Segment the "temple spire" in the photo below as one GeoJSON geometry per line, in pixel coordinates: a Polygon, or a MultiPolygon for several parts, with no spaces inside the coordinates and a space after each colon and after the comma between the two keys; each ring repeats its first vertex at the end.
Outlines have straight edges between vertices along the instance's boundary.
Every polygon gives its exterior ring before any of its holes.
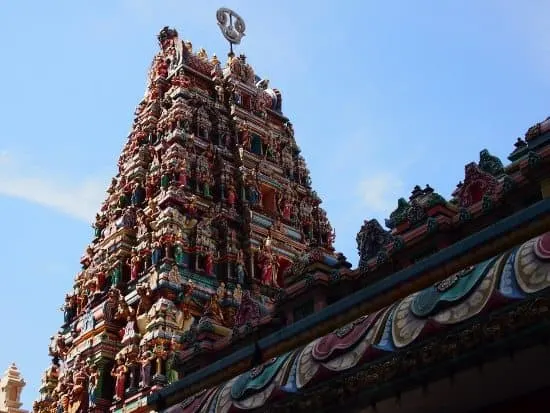
{"type": "MultiPolygon", "coordinates": [[[[244,55],[232,56],[224,67],[216,56],[201,48],[194,51],[191,41],[183,40],[176,29],[164,27],[158,35],[160,49],[153,59],[143,100],[137,106],[131,132],[119,158],[118,173],[112,180],[105,199],[95,219],[93,235],[80,260],[82,266],[64,300],[62,325],[48,347],[52,361],[44,376],[35,412],[50,413],[54,408],[72,412],[87,411],[97,413],[119,408],[138,399],[146,400],[152,391],[176,382],[190,370],[206,366],[217,351],[232,352],[247,344],[249,335],[280,328],[279,301],[294,284],[309,285],[302,281],[308,271],[291,267],[300,256],[312,261],[336,263],[332,249],[333,231],[313,189],[304,158],[300,155],[291,124],[282,113],[282,93],[257,76],[244,55]]],[[[223,9],[218,20],[229,43],[237,45],[244,34],[244,21],[232,11],[223,9]]],[[[300,293],[314,293],[307,286],[300,293]]]]}
{"type": "Polygon", "coordinates": [[[5,372],[3,376],[0,380],[0,413],[27,413],[26,410],[21,409],[22,404],[20,401],[21,392],[26,384],[14,362],[5,372]]]}

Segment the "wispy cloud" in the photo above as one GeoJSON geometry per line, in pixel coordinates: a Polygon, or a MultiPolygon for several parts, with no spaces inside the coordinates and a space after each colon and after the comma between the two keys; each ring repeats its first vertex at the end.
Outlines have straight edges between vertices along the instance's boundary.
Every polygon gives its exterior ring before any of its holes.
{"type": "Polygon", "coordinates": [[[91,221],[105,195],[105,179],[89,179],[82,182],[72,182],[65,178],[57,178],[30,169],[14,158],[10,153],[0,150],[0,195],[22,199],[57,211],[87,222],[91,221]]]}
{"type": "Polygon", "coordinates": [[[358,191],[360,199],[370,212],[378,214],[390,212],[395,206],[398,198],[403,195],[404,183],[398,175],[391,172],[381,171],[361,180],[358,185],[358,191]]]}

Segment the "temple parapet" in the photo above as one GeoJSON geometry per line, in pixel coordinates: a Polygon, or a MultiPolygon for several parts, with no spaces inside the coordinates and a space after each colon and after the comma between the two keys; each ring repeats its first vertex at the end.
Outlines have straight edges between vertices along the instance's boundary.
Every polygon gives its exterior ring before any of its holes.
{"type": "Polygon", "coordinates": [[[358,270],[367,278],[366,283],[379,279],[390,273],[410,265],[458,241],[464,237],[488,226],[497,218],[501,219],[537,202],[549,193],[548,177],[550,177],[550,152],[548,126],[547,120],[528,129],[525,140],[519,139],[515,145],[515,149],[510,156],[511,163],[505,166],[501,160],[485,149],[480,152],[479,161],[466,164],[464,178],[458,184],[451,197],[448,201],[427,184],[424,188],[415,186],[408,200],[400,198],[397,203],[397,207],[385,222],[386,229],[375,220],[366,221],[357,236],[358,249],[360,258],[358,270]]]}

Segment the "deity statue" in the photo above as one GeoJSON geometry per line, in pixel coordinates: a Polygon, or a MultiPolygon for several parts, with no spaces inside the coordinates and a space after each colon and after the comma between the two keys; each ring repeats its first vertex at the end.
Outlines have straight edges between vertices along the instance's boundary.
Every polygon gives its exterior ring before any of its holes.
{"type": "Polygon", "coordinates": [[[220,325],[225,325],[224,316],[219,302],[219,298],[217,294],[213,294],[210,298],[209,302],[206,307],[205,311],[205,315],[211,318],[216,323],[220,325]]]}
{"type": "Polygon", "coordinates": [[[168,66],[166,62],[162,57],[162,56],[158,55],[155,60],[154,64],[156,77],[161,78],[166,78],[168,75],[168,66]]]}
{"type": "Polygon", "coordinates": [[[111,280],[111,285],[116,287],[120,285],[122,281],[122,267],[120,263],[116,262],[111,268],[110,274],[111,280]]]}
{"type": "Polygon", "coordinates": [[[258,303],[253,299],[249,290],[242,291],[242,296],[238,310],[235,316],[235,326],[238,327],[243,325],[249,322],[258,320],[260,317],[260,308],[258,303]]]}
{"type": "Polygon", "coordinates": [[[149,228],[147,216],[145,214],[142,210],[138,210],[136,216],[137,214],[136,226],[137,224],[137,237],[139,238],[148,233],[149,228]]]}
{"type": "Polygon", "coordinates": [[[141,206],[143,202],[144,202],[146,197],[145,190],[141,184],[140,182],[136,182],[133,189],[131,197],[131,205],[135,206],[136,207],[141,206]]]}
{"type": "Polygon", "coordinates": [[[246,277],[246,273],[244,259],[244,255],[242,250],[239,250],[237,254],[236,266],[235,269],[237,281],[241,286],[243,286],[245,282],[246,277]]]}
{"type": "Polygon", "coordinates": [[[94,273],[95,283],[96,288],[95,293],[99,293],[102,292],[105,287],[106,283],[106,278],[105,267],[104,265],[100,265],[96,270],[94,273]]]}
{"type": "Polygon", "coordinates": [[[134,317],[134,312],[133,308],[129,306],[127,302],[126,302],[123,298],[119,300],[117,311],[115,315],[115,320],[123,322],[126,322],[133,319],[134,317]]]}
{"type": "Polygon", "coordinates": [[[186,158],[182,159],[177,169],[177,181],[180,186],[185,188],[187,185],[188,180],[187,177],[187,169],[186,158]]]}
{"type": "Polygon", "coordinates": [[[204,48],[200,48],[198,52],[197,53],[197,57],[202,60],[207,60],[208,58],[206,50],[204,48]]]}
{"type": "Polygon", "coordinates": [[[261,204],[261,194],[257,187],[253,182],[249,182],[248,189],[248,202],[249,202],[251,206],[260,206],[261,204]]]}
{"type": "Polygon", "coordinates": [[[124,399],[125,387],[126,381],[127,367],[125,366],[123,358],[119,357],[116,365],[111,372],[111,376],[115,379],[115,393],[114,398],[116,401],[120,401],[124,399]]]}
{"type": "Polygon", "coordinates": [[[148,203],[149,212],[148,217],[151,219],[157,216],[159,212],[158,204],[157,203],[155,199],[156,198],[151,198],[148,203]]]}
{"type": "Polygon", "coordinates": [[[154,195],[155,194],[156,186],[155,179],[153,175],[147,175],[145,187],[145,196],[146,200],[147,200],[151,199],[154,195]]]}
{"type": "Polygon", "coordinates": [[[206,275],[213,275],[214,271],[214,266],[213,255],[211,251],[208,251],[205,256],[204,263],[204,270],[206,275]]]}
{"type": "Polygon", "coordinates": [[[216,95],[218,103],[224,103],[225,99],[225,92],[223,86],[218,84],[218,85],[215,86],[216,95]]]}
{"type": "Polygon", "coordinates": [[[281,198],[279,202],[279,208],[283,219],[288,223],[291,219],[293,208],[293,204],[291,198],[286,195],[282,197],[281,198]]]}
{"type": "Polygon", "coordinates": [[[196,197],[197,196],[193,195],[189,198],[188,202],[186,202],[185,207],[189,215],[193,217],[194,216],[195,216],[197,212],[196,197]]]}
{"type": "Polygon", "coordinates": [[[63,394],[62,394],[58,404],[57,407],[56,413],[69,413],[69,402],[70,404],[69,395],[65,393],[63,394]]]}
{"type": "Polygon", "coordinates": [[[99,370],[95,364],[91,364],[89,367],[88,391],[88,398],[89,396],[88,406],[93,409],[96,405],[97,395],[96,393],[99,381],[100,375],[99,370]]]}
{"type": "Polygon", "coordinates": [[[131,257],[127,262],[127,263],[130,267],[130,277],[131,281],[135,281],[138,279],[140,270],[141,270],[141,259],[135,248],[134,248],[132,252],[132,256],[131,257]]]}
{"type": "Polygon", "coordinates": [[[274,275],[273,261],[270,254],[262,254],[259,261],[260,266],[261,270],[261,282],[267,285],[273,285],[274,275]]]}
{"type": "Polygon", "coordinates": [[[208,172],[202,172],[200,175],[200,181],[202,184],[202,190],[203,196],[207,198],[211,198],[212,196],[211,189],[213,184],[213,180],[211,174],[208,172]]]}
{"type": "Polygon", "coordinates": [[[269,234],[265,241],[259,257],[259,264],[261,271],[261,281],[263,284],[276,286],[278,285],[277,281],[278,269],[279,265],[276,255],[272,253],[271,246],[271,238],[269,234]]]}
{"type": "Polygon", "coordinates": [[[160,241],[157,239],[153,242],[152,247],[152,265],[156,267],[160,264],[160,261],[162,257],[162,247],[160,241]]]}
{"type": "Polygon", "coordinates": [[[138,316],[142,315],[147,313],[152,306],[153,302],[152,292],[150,288],[147,284],[141,284],[141,283],[136,286],[136,291],[140,299],[137,307],[136,314],[138,316]]]}
{"type": "Polygon", "coordinates": [[[240,283],[238,283],[235,288],[233,292],[233,296],[237,304],[240,304],[242,300],[243,291],[240,283]]]}
{"type": "Polygon", "coordinates": [[[114,287],[110,287],[112,288],[108,291],[107,298],[103,306],[103,312],[105,321],[109,322],[113,321],[118,310],[118,306],[120,298],[120,291],[114,287]]]}
{"type": "MultiPolygon", "coordinates": [[[[53,357],[56,360],[60,359],[65,359],[66,356],[69,350],[69,346],[66,343],[64,338],[62,334],[58,332],[56,335],[51,337],[50,340],[49,351],[49,355],[53,357]]],[[[58,362],[55,361],[54,364],[58,362]]]]}
{"type": "Polygon", "coordinates": [[[86,413],[88,410],[88,390],[86,384],[87,378],[83,371],[79,371],[74,378],[74,383],[70,392],[69,403],[69,413],[86,413]]]}
{"type": "Polygon", "coordinates": [[[247,128],[246,128],[242,131],[241,136],[241,142],[240,142],[243,148],[247,150],[250,150],[251,143],[251,139],[250,134],[247,128]]]}
{"type": "Polygon", "coordinates": [[[86,290],[80,292],[77,299],[77,314],[80,315],[83,313],[88,306],[89,302],[89,298],[88,293],[86,290]]]}
{"type": "Polygon", "coordinates": [[[227,203],[231,209],[233,209],[236,202],[236,193],[235,188],[231,183],[228,187],[227,192],[227,197],[226,199],[227,203]]]}
{"type": "Polygon", "coordinates": [[[192,298],[195,287],[193,282],[190,278],[186,284],[182,283],[181,286],[181,291],[178,295],[178,300],[180,310],[183,312],[185,319],[188,319],[190,315],[190,308],[193,298],[192,298]]]}
{"type": "Polygon", "coordinates": [[[139,358],[140,368],[140,375],[141,379],[140,383],[140,387],[149,387],[151,382],[151,377],[153,361],[155,360],[155,355],[146,347],[142,349],[141,354],[139,358]]]}
{"type": "Polygon", "coordinates": [[[69,324],[73,320],[76,315],[77,307],[77,299],[75,295],[71,295],[67,294],[65,298],[65,303],[62,309],[64,313],[64,322],[65,324],[69,324]]]}
{"type": "Polygon", "coordinates": [[[184,266],[184,259],[185,255],[182,242],[180,240],[176,240],[174,243],[174,257],[176,264],[180,266],[184,266]]]}
{"type": "MultiPolygon", "coordinates": [[[[167,356],[165,365],[166,375],[167,380],[169,385],[179,380],[179,373],[177,370],[178,357],[177,353],[174,349],[169,352],[167,356]]],[[[176,348],[173,344],[171,347],[176,348]]]]}
{"type": "Polygon", "coordinates": [[[104,216],[100,215],[101,214],[96,214],[95,221],[96,222],[92,225],[94,229],[94,234],[95,238],[100,238],[102,234],[103,229],[106,227],[107,222],[104,216]]]}
{"type": "Polygon", "coordinates": [[[219,286],[216,291],[216,296],[217,294],[218,301],[222,301],[225,297],[226,293],[226,287],[224,282],[221,282],[219,286]]]}
{"type": "Polygon", "coordinates": [[[161,178],[160,182],[162,190],[167,190],[171,181],[172,172],[169,167],[168,167],[164,165],[163,166],[161,170],[161,178]]]}

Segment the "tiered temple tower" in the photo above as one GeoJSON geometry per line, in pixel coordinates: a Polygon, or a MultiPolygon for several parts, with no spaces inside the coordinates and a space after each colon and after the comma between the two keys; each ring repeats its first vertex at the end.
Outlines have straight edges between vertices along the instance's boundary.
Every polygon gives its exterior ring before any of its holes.
{"type": "Polygon", "coordinates": [[[81,259],[82,269],[76,276],[72,290],[65,297],[63,325],[50,344],[51,366],[46,370],[35,412],[101,412],[117,409],[171,383],[254,340],[285,325],[323,305],[324,296],[305,287],[315,284],[311,272],[327,274],[349,266],[343,257],[334,255],[332,244],[335,235],[311,183],[308,170],[294,138],[293,126],[282,113],[282,95],[256,74],[243,55],[230,54],[225,65],[202,49],[194,51],[191,42],[181,40],[175,30],[165,27],[158,36],[160,50],[152,62],[144,98],[137,107],[133,126],[118,162],[118,175],[113,179],[94,224],[94,236],[81,259]],[[312,302],[311,308],[297,312],[288,302],[312,302]]]}
{"type": "Polygon", "coordinates": [[[0,413],[27,413],[27,410],[21,409],[22,405],[20,399],[22,390],[26,384],[21,375],[17,367],[14,362],[6,371],[0,381],[0,413]]]}

